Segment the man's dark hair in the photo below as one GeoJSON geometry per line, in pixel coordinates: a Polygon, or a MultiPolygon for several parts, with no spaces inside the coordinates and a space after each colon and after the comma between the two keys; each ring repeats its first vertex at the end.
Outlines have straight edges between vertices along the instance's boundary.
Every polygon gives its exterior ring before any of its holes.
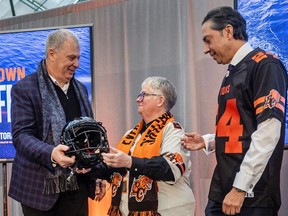
{"type": "Polygon", "coordinates": [[[204,19],[202,23],[202,25],[206,22],[208,21],[212,21],[212,24],[211,29],[216,30],[223,30],[229,23],[234,28],[233,37],[236,39],[248,41],[248,36],[246,32],[246,22],[245,20],[240,13],[232,8],[227,6],[222,6],[224,7],[220,7],[210,10],[204,19]]]}

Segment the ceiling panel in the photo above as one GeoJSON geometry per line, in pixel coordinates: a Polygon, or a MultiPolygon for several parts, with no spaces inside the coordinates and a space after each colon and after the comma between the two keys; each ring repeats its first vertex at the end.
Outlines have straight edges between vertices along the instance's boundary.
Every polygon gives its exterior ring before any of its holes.
{"type": "Polygon", "coordinates": [[[28,14],[45,10],[64,6],[81,2],[86,1],[90,1],[88,0],[0,0],[0,19],[4,19],[8,18],[13,17],[13,13],[12,11],[14,7],[15,15],[18,16],[28,14]],[[12,8],[11,6],[12,3],[12,8]]]}

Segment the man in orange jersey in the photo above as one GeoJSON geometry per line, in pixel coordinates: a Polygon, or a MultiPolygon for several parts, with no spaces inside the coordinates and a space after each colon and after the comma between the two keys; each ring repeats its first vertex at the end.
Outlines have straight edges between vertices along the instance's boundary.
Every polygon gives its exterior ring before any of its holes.
{"type": "Polygon", "coordinates": [[[204,45],[204,53],[209,54],[219,64],[229,64],[227,73],[223,80],[218,97],[218,109],[216,119],[216,133],[202,136],[198,133],[186,133],[186,137],[182,137],[182,145],[189,150],[203,149],[207,152],[215,150],[217,162],[210,187],[208,203],[205,212],[207,216],[239,215],[260,216],[276,216],[281,205],[280,188],[280,171],[284,146],[285,116],[287,82],[286,71],[282,63],[274,56],[259,48],[254,49],[247,43],[246,22],[241,15],[230,7],[220,7],[209,11],[202,23],[202,33],[204,45]]]}

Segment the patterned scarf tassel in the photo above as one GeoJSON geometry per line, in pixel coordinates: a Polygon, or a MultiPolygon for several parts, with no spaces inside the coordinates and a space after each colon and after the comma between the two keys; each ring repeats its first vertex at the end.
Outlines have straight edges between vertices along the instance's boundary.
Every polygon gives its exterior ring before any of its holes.
{"type": "Polygon", "coordinates": [[[156,211],[129,211],[129,212],[128,216],[162,216],[156,211]]]}
{"type": "Polygon", "coordinates": [[[111,205],[108,211],[108,215],[111,216],[122,216],[122,215],[118,206],[115,206],[111,205]]]}
{"type": "Polygon", "coordinates": [[[63,175],[59,176],[58,176],[51,178],[46,178],[44,182],[44,189],[43,193],[46,194],[53,194],[63,192],[70,190],[75,190],[79,189],[76,176],[74,175],[71,177],[70,182],[67,182],[67,176],[63,175]]]}

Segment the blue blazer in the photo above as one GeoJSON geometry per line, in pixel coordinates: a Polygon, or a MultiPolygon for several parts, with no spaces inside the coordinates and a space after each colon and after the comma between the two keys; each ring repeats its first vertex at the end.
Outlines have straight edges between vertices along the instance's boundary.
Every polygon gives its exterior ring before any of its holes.
{"type": "MultiPolygon", "coordinates": [[[[14,199],[25,205],[42,211],[46,211],[52,208],[60,194],[43,194],[44,185],[44,181],[47,169],[52,171],[53,169],[51,162],[51,152],[55,146],[42,142],[43,130],[43,120],[41,96],[40,94],[37,73],[34,73],[27,76],[13,86],[11,90],[11,95],[12,101],[11,108],[13,144],[16,150],[16,154],[12,168],[12,174],[9,189],[9,196],[14,199]]],[[[94,186],[91,182],[90,198],[94,198],[94,186]]],[[[81,85],[87,93],[86,87],[82,83],[81,85]]]]}

